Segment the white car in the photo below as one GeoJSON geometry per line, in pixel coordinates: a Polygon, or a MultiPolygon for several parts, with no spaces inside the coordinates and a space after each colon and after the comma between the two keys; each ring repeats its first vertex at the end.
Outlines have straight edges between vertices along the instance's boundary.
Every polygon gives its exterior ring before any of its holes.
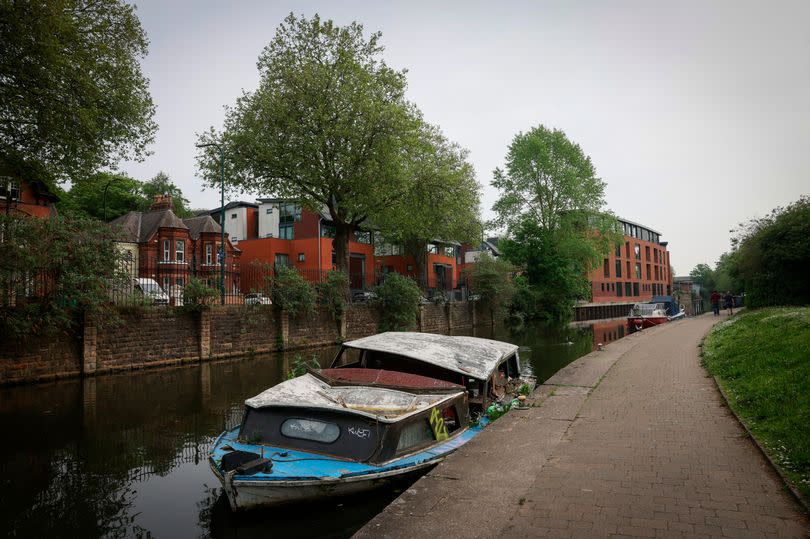
{"type": "Polygon", "coordinates": [[[134,278],[133,282],[135,290],[141,293],[145,298],[149,298],[155,305],[168,305],[169,301],[169,297],[161,288],[155,280],[150,278],[134,278]]]}
{"type": "Polygon", "coordinates": [[[269,305],[273,302],[267,297],[260,293],[251,293],[245,295],[244,301],[245,305],[269,305]]]}

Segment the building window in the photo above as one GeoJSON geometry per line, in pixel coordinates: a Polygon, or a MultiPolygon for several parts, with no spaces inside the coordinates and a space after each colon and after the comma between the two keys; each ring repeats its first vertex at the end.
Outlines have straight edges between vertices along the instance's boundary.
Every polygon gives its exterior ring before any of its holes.
{"type": "Polygon", "coordinates": [[[304,262],[305,260],[305,254],[303,253],[298,253],[298,262],[304,262]]]}
{"type": "Polygon", "coordinates": [[[635,243],[634,248],[635,259],[640,260],[641,256],[640,245],[635,243]]]}
{"type": "Polygon", "coordinates": [[[626,241],[625,246],[626,258],[630,258],[631,254],[630,253],[630,243],[626,241]]]}
{"type": "Polygon", "coordinates": [[[371,231],[361,231],[359,230],[354,232],[354,241],[358,243],[367,244],[371,244],[372,240],[371,231]]]}
{"type": "Polygon", "coordinates": [[[455,256],[455,247],[451,246],[445,246],[444,249],[444,256],[448,257],[452,257],[451,258],[455,256]]]}
{"type": "Polygon", "coordinates": [[[177,279],[176,277],[175,283],[177,286],[181,286],[181,288],[184,284],[184,280],[182,277],[178,277],[177,279]]]}
{"type": "Polygon", "coordinates": [[[289,266],[289,256],[286,254],[276,254],[274,260],[274,265],[277,266],[289,266]]]}
{"type": "Polygon", "coordinates": [[[616,286],[616,295],[617,297],[621,297],[623,296],[622,291],[621,283],[619,283],[619,286],[616,286]]]}
{"type": "Polygon", "coordinates": [[[9,177],[0,177],[0,198],[4,199],[17,200],[20,198],[20,186],[18,182],[9,177]]]}
{"type": "Polygon", "coordinates": [[[237,213],[232,213],[231,215],[231,219],[236,219],[237,217],[237,213]]]}
{"type": "Polygon", "coordinates": [[[625,282],[625,295],[627,296],[631,296],[632,294],[632,283],[630,282],[625,282]]]}
{"type": "Polygon", "coordinates": [[[651,268],[650,264],[646,264],[646,278],[647,280],[651,280],[651,268]]]}
{"type": "Polygon", "coordinates": [[[163,261],[167,261],[166,262],[170,261],[170,255],[171,241],[167,239],[166,239],[164,240],[163,241],[163,261]]]}
{"type": "Polygon", "coordinates": [[[630,261],[626,261],[626,277],[628,277],[628,278],[632,275],[631,272],[631,265],[630,261]]]}
{"type": "Polygon", "coordinates": [[[438,254],[438,247],[434,244],[428,244],[426,249],[428,254],[438,254]]]}
{"type": "Polygon", "coordinates": [[[635,296],[638,296],[639,294],[639,284],[640,283],[637,282],[633,283],[633,291],[635,296]]]}
{"type": "Polygon", "coordinates": [[[635,275],[637,279],[641,279],[642,277],[641,263],[636,263],[635,266],[635,275]]]}
{"type": "Polygon", "coordinates": [[[205,246],[205,262],[208,266],[213,264],[213,245],[210,243],[206,243],[205,246]]]}
{"type": "Polygon", "coordinates": [[[184,240],[177,240],[175,247],[175,260],[179,262],[184,262],[184,240]]]}
{"type": "Polygon", "coordinates": [[[617,245],[615,251],[615,255],[617,258],[621,257],[621,245],[617,245]]]}
{"type": "Polygon", "coordinates": [[[268,215],[273,213],[273,208],[271,207],[267,208],[266,209],[266,214],[268,215]]]}
{"type": "Polygon", "coordinates": [[[301,207],[294,204],[286,203],[284,204],[280,204],[279,208],[280,212],[279,219],[280,224],[291,224],[296,221],[301,221],[301,207]]]}
{"type": "Polygon", "coordinates": [[[294,228],[292,224],[287,225],[280,225],[279,230],[279,239],[285,239],[290,240],[294,239],[294,228]]]}
{"type": "Polygon", "coordinates": [[[659,267],[657,266],[655,266],[655,271],[654,269],[655,276],[655,280],[659,280],[660,273],[659,271],[659,267]]]}
{"type": "Polygon", "coordinates": [[[171,283],[170,277],[164,277],[163,280],[163,285],[164,291],[168,291],[171,283]]]}
{"type": "Polygon", "coordinates": [[[645,260],[648,261],[650,260],[650,248],[649,246],[645,246],[645,260]]]}
{"type": "Polygon", "coordinates": [[[608,278],[610,277],[609,273],[609,259],[605,258],[603,261],[603,277],[608,278]]]}
{"type": "Polygon", "coordinates": [[[616,275],[614,275],[618,278],[622,278],[622,264],[621,260],[616,260],[615,265],[615,270],[616,275]]]}
{"type": "Polygon", "coordinates": [[[605,283],[601,283],[601,291],[604,292],[605,290],[605,283]]]}

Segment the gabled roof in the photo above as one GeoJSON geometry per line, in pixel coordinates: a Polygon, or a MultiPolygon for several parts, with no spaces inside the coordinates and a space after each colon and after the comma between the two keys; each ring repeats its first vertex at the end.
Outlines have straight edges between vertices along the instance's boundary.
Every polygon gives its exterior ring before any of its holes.
{"type": "Polygon", "coordinates": [[[167,228],[188,229],[187,225],[169,209],[144,212],[130,212],[111,221],[109,225],[117,225],[121,226],[124,232],[125,239],[134,242],[143,243],[149,240],[159,228],[167,228]]]}
{"type": "MultiPolygon", "coordinates": [[[[239,207],[245,207],[258,208],[258,204],[244,201],[234,201],[226,204],[225,207],[226,212],[227,210],[239,207]]],[[[222,209],[221,207],[217,207],[210,210],[205,210],[209,215],[219,213],[222,209]]]]}
{"type": "Polygon", "coordinates": [[[212,232],[217,234],[221,233],[221,226],[209,215],[183,219],[183,223],[186,224],[189,230],[189,235],[191,239],[195,240],[199,237],[200,233],[207,233],[212,232]]]}
{"type": "Polygon", "coordinates": [[[396,422],[462,394],[463,389],[455,393],[427,394],[418,394],[379,387],[353,386],[333,386],[309,373],[290,380],[280,383],[245,401],[246,405],[251,408],[284,407],[337,410],[373,418],[389,423],[396,422]]]}
{"type": "Polygon", "coordinates": [[[387,332],[343,343],[345,347],[383,352],[407,357],[479,379],[487,379],[502,361],[517,350],[519,346],[509,343],[481,338],[462,336],[451,336],[411,332],[387,332]]]}

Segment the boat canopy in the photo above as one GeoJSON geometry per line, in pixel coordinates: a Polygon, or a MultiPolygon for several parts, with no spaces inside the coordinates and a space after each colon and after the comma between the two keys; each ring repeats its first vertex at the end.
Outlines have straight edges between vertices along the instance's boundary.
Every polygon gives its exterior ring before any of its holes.
{"type": "Polygon", "coordinates": [[[630,313],[630,316],[648,316],[646,317],[661,316],[665,314],[665,306],[661,303],[635,303],[630,313]]]}
{"type": "Polygon", "coordinates": [[[397,422],[422,411],[463,394],[463,389],[452,393],[428,394],[424,393],[416,394],[387,388],[360,386],[334,386],[308,373],[298,377],[281,383],[245,401],[246,406],[256,409],[272,407],[292,407],[349,412],[389,423],[397,422]]]}
{"type": "Polygon", "coordinates": [[[465,336],[451,336],[412,332],[386,332],[344,343],[344,347],[382,352],[403,356],[437,366],[448,370],[479,379],[487,379],[503,360],[518,350],[518,345],[494,340],[465,336]]]}
{"type": "Polygon", "coordinates": [[[442,380],[414,374],[379,369],[359,368],[336,368],[334,369],[323,369],[310,371],[315,377],[329,383],[331,387],[340,386],[352,386],[381,387],[415,393],[454,393],[466,391],[463,386],[442,380]]]}

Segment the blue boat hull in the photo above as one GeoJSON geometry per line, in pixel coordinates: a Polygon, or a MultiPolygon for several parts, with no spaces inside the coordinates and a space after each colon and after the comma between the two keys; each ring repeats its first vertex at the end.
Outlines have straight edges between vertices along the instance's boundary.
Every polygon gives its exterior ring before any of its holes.
{"type": "Polygon", "coordinates": [[[224,432],[214,444],[209,460],[212,470],[222,484],[231,508],[236,511],[293,503],[314,501],[337,496],[345,496],[389,486],[393,483],[414,479],[423,474],[480,432],[482,425],[463,430],[452,438],[422,451],[387,462],[378,466],[369,464],[338,459],[318,454],[238,442],[236,438],[238,429],[224,432]],[[233,472],[223,473],[220,467],[222,457],[226,452],[222,446],[228,446],[232,449],[257,453],[273,460],[272,470],[248,475],[237,475],[233,472]]]}

